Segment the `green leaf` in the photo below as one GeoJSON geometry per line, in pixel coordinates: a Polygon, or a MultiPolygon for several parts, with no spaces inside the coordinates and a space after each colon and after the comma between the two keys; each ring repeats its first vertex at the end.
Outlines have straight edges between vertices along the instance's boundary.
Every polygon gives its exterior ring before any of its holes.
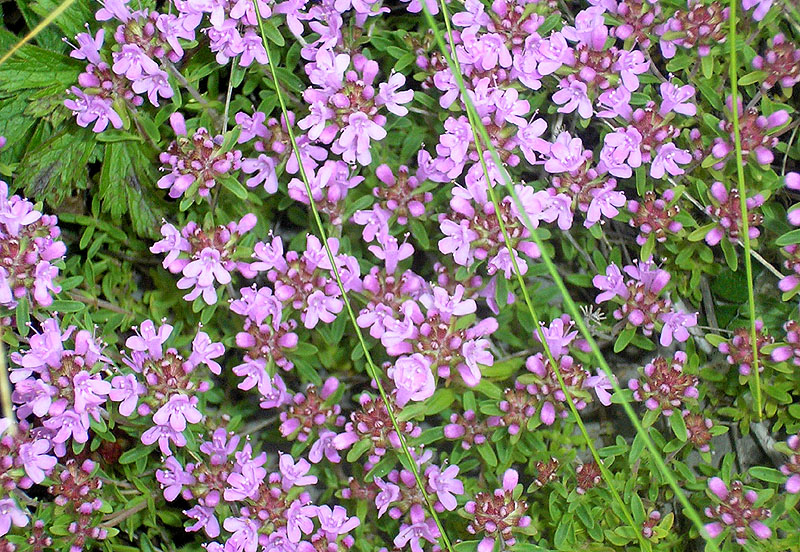
{"type": "Polygon", "coordinates": [[[738,78],[738,84],[744,86],[763,82],[767,78],[767,73],[764,71],[753,71],[738,78]]]}
{"type": "Polygon", "coordinates": [[[118,461],[121,464],[132,464],[143,458],[146,458],[156,448],[153,445],[149,446],[138,445],[133,448],[126,451],[121,455],[118,461]]]}
{"type": "Polygon", "coordinates": [[[738,265],[738,257],[735,249],[732,243],[726,238],[724,236],[720,243],[727,264],[731,271],[736,272],[738,265]]]}
{"type": "Polygon", "coordinates": [[[414,218],[410,218],[409,225],[412,235],[423,249],[430,249],[430,241],[426,230],[422,223],[418,219],[414,218]]]}
{"type": "Polygon", "coordinates": [[[719,346],[719,345],[727,340],[721,336],[713,334],[707,334],[703,336],[705,340],[715,348],[719,346]]]}
{"type": "Polygon", "coordinates": [[[372,448],[372,441],[369,439],[362,439],[356,443],[349,451],[346,457],[348,463],[352,463],[356,462],[363,454],[372,448]]]}
{"type": "Polygon", "coordinates": [[[669,419],[669,424],[673,432],[678,439],[683,442],[686,442],[688,435],[686,425],[680,410],[676,408],[677,409],[673,409],[672,414],[669,419]]]}
{"type": "MultiPolygon", "coordinates": [[[[129,141],[106,144],[104,160],[99,182],[98,191],[102,211],[110,214],[114,222],[120,224],[127,214],[130,218],[134,231],[139,235],[145,237],[153,237],[157,235],[161,220],[164,216],[164,205],[153,191],[156,173],[153,167],[153,160],[148,157],[143,150],[143,144],[129,141]]],[[[127,242],[128,236],[124,235],[123,240],[127,242]]]]}
{"type": "Polygon", "coordinates": [[[767,482],[780,484],[784,483],[787,477],[778,470],[771,468],[760,466],[754,466],[748,470],[751,476],[757,479],[767,482]]]}
{"type": "Polygon", "coordinates": [[[614,352],[618,353],[624,350],[633,338],[636,332],[636,327],[628,327],[620,333],[614,345],[614,352]]]}
{"type": "Polygon", "coordinates": [[[217,177],[217,179],[222,185],[226,189],[239,199],[244,200],[248,199],[248,190],[240,183],[236,177],[226,173],[217,177]]]}
{"type": "Polygon", "coordinates": [[[493,448],[489,442],[485,442],[476,446],[476,447],[480,455],[489,467],[496,467],[498,463],[497,457],[493,448]]]}
{"type": "Polygon", "coordinates": [[[263,31],[267,38],[272,42],[279,47],[283,47],[285,45],[285,41],[283,37],[278,29],[271,19],[267,18],[262,18],[263,27],[263,31]]]}
{"type": "Polygon", "coordinates": [[[55,300],[51,305],[47,307],[51,312],[68,313],[79,312],[85,308],[85,304],[79,301],[63,300],[55,300]]]}
{"type": "Polygon", "coordinates": [[[449,407],[455,400],[455,393],[450,388],[439,388],[430,398],[425,401],[425,415],[435,415],[449,407]]]}
{"type": "Polygon", "coordinates": [[[777,238],[775,242],[777,246],[784,246],[796,244],[800,243],[800,229],[796,229],[784,234],[777,238]]]}
{"type": "Polygon", "coordinates": [[[714,64],[715,56],[707,55],[701,58],[701,66],[703,75],[706,79],[710,80],[714,75],[714,64]]]}
{"type": "Polygon", "coordinates": [[[27,297],[20,298],[16,308],[16,324],[19,334],[23,337],[27,336],[30,329],[29,325],[30,319],[30,304],[27,297]]]}
{"type": "MultiPolygon", "coordinates": [[[[78,75],[85,69],[85,63],[61,54],[28,44],[22,47],[0,67],[0,92],[17,92],[21,90],[43,88],[57,85],[63,91],[76,83],[78,75]]],[[[20,39],[17,36],[4,29],[0,29],[0,51],[5,52],[20,39]]]]}

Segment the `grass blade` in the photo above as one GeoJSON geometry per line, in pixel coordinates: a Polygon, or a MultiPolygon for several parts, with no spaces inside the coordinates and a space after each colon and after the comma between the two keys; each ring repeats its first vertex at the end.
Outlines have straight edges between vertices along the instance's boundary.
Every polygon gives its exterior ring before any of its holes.
{"type": "MultiPolygon", "coordinates": [[[[489,137],[486,129],[478,117],[471,99],[467,93],[461,73],[453,68],[457,66],[446,46],[441,32],[429,11],[425,2],[421,2],[422,8],[445,60],[452,72],[461,93],[461,98],[468,110],[477,122],[477,130],[486,145],[499,172],[504,184],[522,217],[525,225],[541,252],[542,259],[560,292],[570,314],[589,345],[599,365],[609,379],[616,393],[621,396],[623,409],[643,441],[659,471],[669,484],[684,509],[684,513],[707,541],[706,549],[719,552],[719,548],[704,529],[704,525],[697,510],[692,505],[670,469],[666,465],[649,434],[644,428],[629,401],[625,399],[621,389],[597,344],[587,327],[577,306],[568,291],[552,260],[546,250],[542,241],[520,201],[511,183],[511,179],[489,137]]],[[[443,14],[449,29],[449,18],[446,7],[442,1],[443,14]]]]}
{"type": "Polygon", "coordinates": [[[763,419],[756,322],[754,290],[749,229],[748,211],[746,203],[747,195],[743,166],[743,159],[740,134],[738,100],[738,63],[736,50],[737,0],[730,0],[729,5],[730,10],[728,40],[730,47],[730,58],[729,75],[731,83],[733,128],[734,128],[735,154],[742,223],[741,241],[745,251],[745,266],[747,283],[750,326],[750,335],[753,359],[751,368],[753,372],[755,388],[755,399],[757,407],[758,421],[763,419]]]}
{"type": "MultiPolygon", "coordinates": [[[[638,538],[642,550],[651,550],[650,542],[643,536],[641,528],[636,525],[630,510],[623,501],[614,484],[614,478],[600,457],[584,424],[570,392],[559,369],[559,364],[555,359],[544,335],[541,320],[533,305],[517,261],[505,223],[502,216],[496,192],[491,184],[491,180],[476,125],[477,116],[468,108],[467,113],[480,163],[487,183],[488,194],[493,205],[498,224],[501,230],[505,246],[508,251],[514,273],[530,315],[534,322],[539,339],[542,344],[551,367],[557,378],[559,385],[567,400],[568,406],[578,426],[582,436],[594,460],[597,464],[612,496],[623,513],[625,520],[638,538]]],[[[446,7],[441,1],[451,51],[456,51],[452,38],[452,31],[446,7]]],[[[461,76],[461,68],[457,59],[453,58],[456,70],[461,76]]]]}
{"type": "Polygon", "coordinates": [[[397,435],[403,452],[413,473],[417,485],[423,497],[429,512],[435,522],[440,533],[440,539],[446,552],[453,552],[452,545],[438,516],[430,497],[427,492],[416,462],[411,455],[405,437],[400,428],[382,383],[380,373],[372,359],[361,329],[357,324],[356,317],[337,268],[337,264],[328,243],[328,236],[323,225],[313,197],[310,185],[296,141],[286,105],[269,48],[261,14],[259,9],[258,2],[254,2],[255,10],[262,42],[266,52],[271,75],[283,116],[286,122],[288,133],[298,164],[301,177],[304,184],[314,220],[329,261],[332,267],[346,310],[364,353],[366,361],[390,418],[393,428],[397,435]]]}
{"type": "Polygon", "coordinates": [[[0,58],[0,67],[9,59],[23,46],[29,42],[70,7],[76,0],[66,0],[61,4],[38,24],[26,35],[7,52],[0,58]]]}

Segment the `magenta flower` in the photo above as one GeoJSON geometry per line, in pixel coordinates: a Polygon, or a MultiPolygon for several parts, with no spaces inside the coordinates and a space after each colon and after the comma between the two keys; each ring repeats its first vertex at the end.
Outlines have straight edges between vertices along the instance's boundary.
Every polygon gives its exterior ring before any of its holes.
{"type": "Polygon", "coordinates": [[[400,498],[400,488],[396,485],[390,482],[384,482],[381,478],[376,476],[373,481],[381,491],[375,496],[375,505],[378,509],[378,518],[382,517],[389,507],[391,503],[398,501],[400,498]]]}
{"type": "Polygon", "coordinates": [[[187,361],[190,366],[195,367],[201,364],[207,365],[210,371],[218,376],[221,372],[221,367],[214,359],[223,355],[225,351],[224,345],[219,342],[212,342],[208,334],[199,330],[192,343],[192,352],[187,361]]]}
{"type": "Polygon", "coordinates": [[[697,111],[697,106],[689,101],[695,95],[695,88],[689,85],[686,85],[678,87],[670,82],[661,83],[660,90],[662,99],[659,114],[665,117],[670,111],[688,116],[694,116],[697,111]]]}
{"type": "Polygon", "coordinates": [[[697,313],[668,312],[661,315],[660,320],[664,323],[660,339],[660,344],[665,347],[670,345],[673,339],[680,342],[684,342],[688,340],[689,336],[688,328],[693,327],[697,325],[697,313]]]}
{"type": "Polygon", "coordinates": [[[618,296],[625,300],[629,297],[629,292],[624,282],[624,278],[620,269],[613,263],[606,268],[606,275],[595,275],[592,281],[594,286],[602,292],[595,300],[598,304],[614,298],[618,296]]]}
{"type": "Polygon", "coordinates": [[[585,162],[587,157],[584,150],[581,139],[577,137],[573,138],[568,132],[561,132],[550,148],[550,157],[545,163],[544,167],[547,172],[552,173],[570,172],[578,170],[585,162]]]}
{"type": "Polygon", "coordinates": [[[446,237],[439,241],[438,245],[441,253],[446,254],[453,253],[453,258],[456,263],[463,266],[468,266],[472,260],[472,254],[470,248],[470,243],[479,237],[477,233],[471,229],[468,220],[461,220],[458,224],[445,218],[440,224],[441,231],[446,237]]]}
{"type": "Polygon", "coordinates": [[[219,536],[220,532],[220,526],[215,513],[215,507],[207,506],[205,498],[200,498],[197,504],[188,510],[184,510],[183,513],[196,521],[193,525],[186,527],[186,531],[198,531],[203,528],[208,538],[215,538],[219,536]]]}
{"type": "Polygon", "coordinates": [[[341,154],[343,160],[349,163],[357,162],[365,166],[370,164],[372,160],[370,149],[370,140],[381,140],[386,137],[386,130],[364,113],[359,111],[351,115],[348,120],[348,124],[342,131],[337,141],[333,144],[332,149],[333,153],[341,154]]]}
{"type": "Polygon", "coordinates": [[[601,216],[608,218],[613,218],[619,214],[618,208],[624,206],[626,202],[624,193],[616,190],[614,181],[610,180],[603,187],[592,189],[592,200],[587,211],[584,225],[588,228],[600,220],[601,216]]]}
{"type": "Polygon", "coordinates": [[[115,402],[120,402],[119,409],[119,413],[123,416],[130,416],[136,407],[138,401],[138,397],[145,394],[147,390],[137,379],[134,375],[129,374],[124,376],[113,376],[111,383],[111,389],[108,394],[110,399],[115,402]]]}
{"type": "Polygon", "coordinates": [[[650,177],[661,179],[668,173],[673,176],[684,174],[684,170],[677,165],[680,164],[686,164],[692,162],[692,156],[688,151],[677,148],[674,144],[670,142],[659,147],[656,155],[651,164],[650,177]]]}
{"type": "Polygon", "coordinates": [[[639,82],[638,75],[645,73],[650,69],[650,61],[645,59],[641,51],[637,50],[629,51],[623,50],[619,52],[616,61],[612,68],[619,72],[622,83],[626,90],[633,92],[637,90],[639,86],[639,82]]]}
{"type": "Polygon", "coordinates": [[[287,521],[287,535],[291,543],[299,543],[302,537],[302,533],[309,534],[313,531],[313,524],[312,517],[317,516],[317,506],[303,505],[300,500],[294,500],[285,513],[287,521]]]}
{"type": "Polygon", "coordinates": [[[592,104],[587,94],[587,88],[586,84],[578,80],[568,81],[564,78],[559,85],[560,89],[552,95],[553,102],[561,106],[556,110],[560,113],[571,113],[577,110],[578,114],[585,119],[591,118],[593,111],[592,104]]]}
{"type": "Polygon", "coordinates": [[[430,361],[420,353],[414,353],[413,355],[400,357],[395,363],[390,375],[393,379],[397,390],[397,405],[404,406],[409,400],[420,401],[432,396],[435,390],[435,383],[430,361]]]}
{"type": "Polygon", "coordinates": [[[420,540],[424,540],[432,544],[436,543],[439,536],[439,532],[434,520],[431,518],[425,518],[424,510],[420,504],[416,503],[410,508],[410,524],[402,524],[398,533],[393,542],[396,547],[401,548],[410,543],[412,552],[424,552],[420,540]]]}
{"type": "MultiPolygon", "coordinates": [[[[165,461],[165,470],[160,469],[156,470],[156,480],[160,483],[166,501],[172,502],[181,494],[183,487],[195,484],[196,480],[191,474],[191,470],[185,470],[174,456],[169,456],[165,461]]],[[[187,468],[192,467],[189,464],[187,468]]]]}
{"type": "Polygon", "coordinates": [[[398,91],[405,83],[405,76],[400,72],[392,74],[387,82],[379,84],[376,104],[385,106],[387,110],[396,115],[401,117],[407,115],[408,109],[402,105],[412,101],[414,94],[413,90],[398,91]]]}

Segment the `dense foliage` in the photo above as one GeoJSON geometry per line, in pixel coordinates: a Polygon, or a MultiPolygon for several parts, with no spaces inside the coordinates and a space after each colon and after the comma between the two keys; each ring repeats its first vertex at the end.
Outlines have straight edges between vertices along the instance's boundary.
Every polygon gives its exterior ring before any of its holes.
{"type": "Polygon", "coordinates": [[[74,0],[63,10],[55,0],[2,2],[1,54],[46,18],[57,17],[0,64],[0,322],[4,416],[0,422],[0,550],[253,552],[428,551],[800,550],[800,239],[798,114],[793,92],[800,76],[800,14],[790,3],[657,0],[451,0],[105,0],[74,0]]]}

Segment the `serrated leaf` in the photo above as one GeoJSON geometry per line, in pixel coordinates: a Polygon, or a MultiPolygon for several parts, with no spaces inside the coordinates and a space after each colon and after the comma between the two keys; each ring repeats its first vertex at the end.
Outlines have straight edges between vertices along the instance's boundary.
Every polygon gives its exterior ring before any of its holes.
{"type": "Polygon", "coordinates": [[[28,197],[44,200],[53,205],[58,205],[75,189],[84,189],[88,182],[87,165],[94,151],[96,144],[91,132],[85,129],[71,129],[62,131],[26,154],[20,166],[20,171],[15,182],[16,188],[22,188],[28,197]]]}

